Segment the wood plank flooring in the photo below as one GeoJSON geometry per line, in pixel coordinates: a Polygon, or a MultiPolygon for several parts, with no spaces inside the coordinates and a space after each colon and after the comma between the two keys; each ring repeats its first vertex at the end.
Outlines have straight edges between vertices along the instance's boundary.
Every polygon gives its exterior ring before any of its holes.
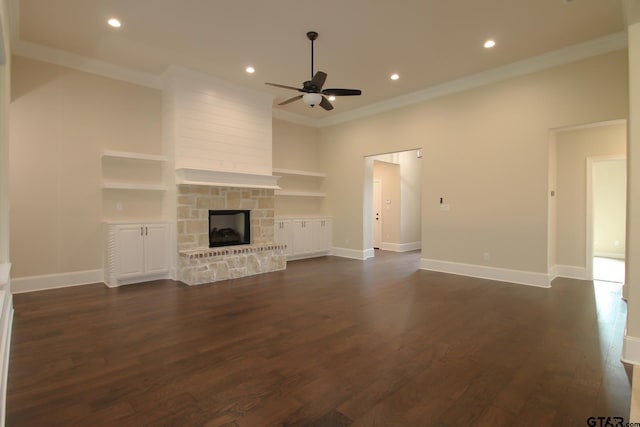
{"type": "Polygon", "coordinates": [[[479,426],[586,426],[588,416],[622,416],[628,421],[630,393],[629,372],[619,361],[626,308],[615,289],[595,289],[591,282],[557,279],[550,290],[418,270],[420,254],[378,252],[376,258],[364,262],[331,257],[290,262],[286,271],[194,287],[166,280],[110,289],[101,284],[16,295],[8,385],[7,426],[479,426]]]}

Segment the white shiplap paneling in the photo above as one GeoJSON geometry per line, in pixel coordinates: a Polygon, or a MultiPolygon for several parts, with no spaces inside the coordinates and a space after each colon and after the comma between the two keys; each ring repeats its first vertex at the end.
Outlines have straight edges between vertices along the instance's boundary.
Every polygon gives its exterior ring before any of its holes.
{"type": "Polygon", "coordinates": [[[175,169],[194,169],[266,175],[271,175],[272,163],[272,109],[273,97],[269,94],[252,91],[220,80],[213,77],[173,67],[164,74],[165,117],[173,122],[170,127],[175,156],[175,169]]]}

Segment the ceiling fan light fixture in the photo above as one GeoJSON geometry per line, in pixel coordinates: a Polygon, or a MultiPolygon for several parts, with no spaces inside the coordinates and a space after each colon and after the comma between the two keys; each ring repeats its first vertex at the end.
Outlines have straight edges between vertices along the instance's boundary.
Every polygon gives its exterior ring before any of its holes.
{"type": "Polygon", "coordinates": [[[312,107],[319,104],[322,100],[322,95],[319,93],[306,93],[302,98],[304,103],[312,107]]]}

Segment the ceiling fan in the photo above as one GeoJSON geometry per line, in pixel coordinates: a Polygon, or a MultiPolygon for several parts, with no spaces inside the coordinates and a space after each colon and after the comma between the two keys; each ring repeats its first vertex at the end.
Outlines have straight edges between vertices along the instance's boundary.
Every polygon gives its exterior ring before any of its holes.
{"type": "Polygon", "coordinates": [[[273,83],[264,83],[267,85],[303,92],[304,94],[290,98],[277,105],[285,105],[300,99],[308,105],[312,106],[319,105],[327,111],[334,109],[331,103],[325,96],[354,96],[361,95],[361,90],[355,89],[340,89],[336,88],[323,90],[322,88],[327,77],[326,73],[319,71],[314,74],[314,41],[318,38],[318,33],[314,31],[307,32],[307,38],[311,41],[311,80],[303,82],[303,88],[299,88],[273,83]]]}

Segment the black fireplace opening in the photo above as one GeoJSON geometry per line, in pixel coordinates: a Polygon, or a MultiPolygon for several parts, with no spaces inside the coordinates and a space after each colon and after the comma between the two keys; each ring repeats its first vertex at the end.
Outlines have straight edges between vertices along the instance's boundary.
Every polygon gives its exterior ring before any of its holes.
{"type": "Polygon", "coordinates": [[[250,210],[209,210],[209,247],[215,247],[247,244],[251,244],[250,225],[250,210]]]}

